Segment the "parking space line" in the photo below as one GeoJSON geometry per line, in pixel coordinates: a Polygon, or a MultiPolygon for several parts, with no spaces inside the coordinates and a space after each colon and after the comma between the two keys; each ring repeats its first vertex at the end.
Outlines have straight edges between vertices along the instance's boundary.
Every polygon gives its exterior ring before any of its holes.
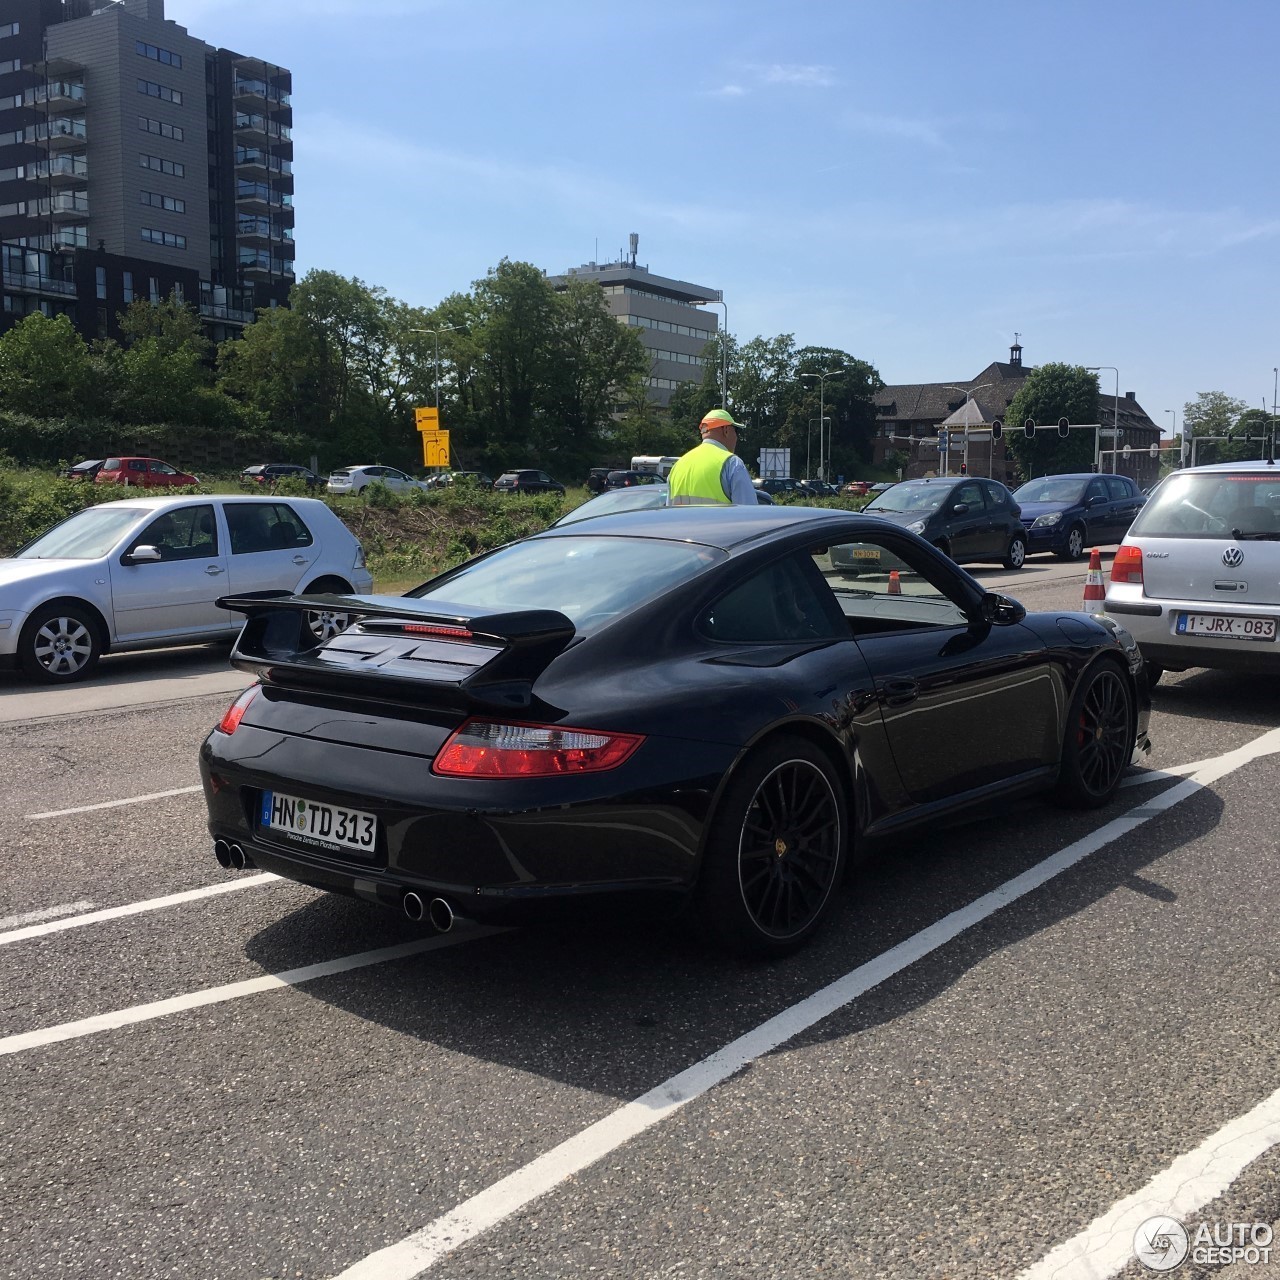
{"type": "Polygon", "coordinates": [[[32,821],[44,820],[83,813],[128,806],[152,800],[195,793],[202,790],[201,785],[196,785],[138,796],[55,811],[49,811],[25,815],[27,820],[32,821]]]}
{"type": "Polygon", "coordinates": [[[264,871],[256,875],[146,900],[131,903],[65,919],[52,920],[0,933],[0,946],[28,939],[111,920],[162,909],[167,907],[280,881],[280,877],[264,871]]]}
{"type": "Polygon", "coordinates": [[[609,1154],[767,1054],[1013,902],[1039,888],[1079,862],[1251,761],[1280,751],[1279,728],[1227,754],[1205,762],[1196,775],[1145,801],[1017,876],[862,965],[608,1115],[462,1203],[405,1239],[374,1252],[340,1273],[334,1280],[412,1280],[441,1259],[609,1154]]]}
{"type": "Polygon", "coordinates": [[[91,910],[95,904],[88,901],[79,901],[50,907],[0,919],[0,931],[16,926],[26,925],[36,922],[49,920],[58,917],[72,915],[91,910]]]}
{"type": "Polygon", "coordinates": [[[1182,1221],[1223,1194],[1250,1163],[1280,1142],[1280,1089],[1247,1113],[1230,1121],[1195,1149],[1180,1156],[1136,1193],[1117,1202],[1109,1212],[1092,1221],[1080,1234],[1058,1246],[1037,1263],[1020,1274],[1017,1280],[1108,1280],[1135,1260],[1135,1231],[1146,1219],[1163,1214],[1182,1221]]]}
{"type": "Polygon", "coordinates": [[[464,931],[440,935],[332,960],[131,1007],[0,1039],[0,1056],[8,1056],[28,1050],[140,1023],[207,1006],[296,985],[356,969],[389,962],[499,933],[506,930],[473,925],[464,931]]]}

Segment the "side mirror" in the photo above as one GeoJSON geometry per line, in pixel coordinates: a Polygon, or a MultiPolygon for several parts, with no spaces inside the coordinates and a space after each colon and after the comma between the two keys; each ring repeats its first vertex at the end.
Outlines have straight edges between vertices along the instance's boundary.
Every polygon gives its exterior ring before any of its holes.
{"type": "Polygon", "coordinates": [[[1103,497],[1095,495],[1088,498],[1085,503],[1086,508],[1092,508],[1104,501],[1103,497]]]}
{"type": "Polygon", "coordinates": [[[1026,609],[1017,601],[1009,597],[996,593],[988,592],[982,598],[979,609],[981,621],[994,626],[1007,626],[1019,623],[1026,617],[1026,609]]]}
{"type": "Polygon", "coordinates": [[[969,504],[961,502],[956,504],[951,508],[952,514],[959,516],[968,514],[969,510],[969,504]]]}
{"type": "Polygon", "coordinates": [[[127,564],[158,562],[162,559],[161,551],[154,545],[143,544],[134,547],[131,551],[127,552],[123,558],[123,562],[127,564]]]}

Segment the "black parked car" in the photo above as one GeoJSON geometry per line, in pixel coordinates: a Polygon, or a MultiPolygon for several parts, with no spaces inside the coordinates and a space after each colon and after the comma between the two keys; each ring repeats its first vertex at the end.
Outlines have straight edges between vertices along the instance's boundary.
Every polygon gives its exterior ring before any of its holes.
{"type": "Polygon", "coordinates": [[[607,487],[607,479],[610,473],[615,468],[605,467],[592,467],[589,472],[585,487],[593,494],[597,495],[603,493],[607,487]]]}
{"type": "Polygon", "coordinates": [[[59,471],[59,477],[69,479],[80,479],[93,481],[105,460],[101,459],[93,459],[79,462],[59,471]]]}
{"type": "Polygon", "coordinates": [[[998,562],[1011,569],[1022,568],[1028,547],[1018,504],[1005,486],[994,480],[970,476],[921,479],[900,482],[873,497],[863,509],[864,513],[883,517],[922,537],[957,562],[998,562]]]}
{"type": "Polygon", "coordinates": [[[255,866],[325,889],[358,895],[447,929],[456,914],[499,920],[590,910],[603,894],[627,895],[666,911],[690,899],[718,940],[741,953],[779,955],[804,944],[827,917],[847,859],[868,841],[939,821],[978,802],[1047,790],[1072,807],[1105,805],[1146,736],[1149,704],[1141,656],[1128,633],[1112,619],[1076,614],[1028,614],[1016,601],[989,591],[926,542],[884,520],[825,508],[721,505],[636,510],[561,526],[483,554],[402,597],[226,597],[220,605],[248,615],[231,662],[261,680],[240,697],[201,746],[200,763],[215,855],[223,867],[255,866]],[[863,574],[852,587],[832,564],[831,547],[866,547],[903,565],[902,582],[863,574]],[[357,613],[358,623],[318,642],[305,621],[318,606],[357,613]]]}
{"type": "Polygon", "coordinates": [[[304,481],[308,489],[322,488],[326,483],[326,478],[320,476],[308,468],[298,464],[275,463],[273,464],[257,464],[247,467],[241,472],[240,479],[243,484],[260,485],[267,487],[274,486],[280,479],[293,478],[304,481]]]}
{"type": "Polygon", "coordinates": [[[563,495],[565,491],[564,486],[542,471],[530,469],[504,472],[494,481],[493,488],[495,492],[517,493],[555,492],[563,495]]]}
{"type": "Polygon", "coordinates": [[[646,485],[665,484],[663,478],[656,473],[632,470],[615,470],[608,472],[606,479],[606,489],[625,488],[646,485]]]}
{"type": "Polygon", "coordinates": [[[756,489],[772,496],[777,496],[781,494],[803,492],[800,482],[790,477],[768,477],[754,479],[753,484],[756,489]]]}
{"type": "Polygon", "coordinates": [[[1146,500],[1133,480],[1124,476],[1087,473],[1069,473],[1036,478],[1023,485],[1012,495],[1021,508],[1021,518],[1026,529],[1028,553],[1050,551],[1067,560],[1079,559],[1087,547],[1120,543],[1146,500]]]}

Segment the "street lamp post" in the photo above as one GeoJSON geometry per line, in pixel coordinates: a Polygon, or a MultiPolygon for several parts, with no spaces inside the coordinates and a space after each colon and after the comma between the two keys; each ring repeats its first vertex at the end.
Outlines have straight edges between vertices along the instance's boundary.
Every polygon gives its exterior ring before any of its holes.
{"type": "MultiPolygon", "coordinates": [[[[1113,427],[1114,435],[1114,445],[1112,453],[1113,461],[1110,470],[1114,473],[1116,464],[1116,452],[1119,446],[1120,433],[1119,422],[1119,370],[1113,366],[1088,366],[1087,371],[1112,371],[1115,375],[1115,401],[1113,427]]],[[[1095,470],[1101,472],[1101,433],[1099,430],[1095,444],[1095,470]]]]}
{"type": "Polygon", "coordinates": [[[843,367],[818,373],[808,373],[800,375],[802,379],[819,379],[820,385],[819,440],[820,444],[819,456],[819,479],[826,481],[826,455],[824,451],[825,395],[825,382],[828,377],[842,375],[845,371],[843,367]]]}
{"type": "MultiPolygon", "coordinates": [[[[1163,411],[1171,416],[1171,445],[1177,438],[1177,430],[1176,426],[1177,410],[1171,409],[1163,411]]],[[[1184,450],[1180,450],[1179,464],[1180,466],[1183,459],[1184,450]]]]}
{"type": "Polygon", "coordinates": [[[444,332],[454,331],[461,327],[454,325],[446,325],[435,329],[425,328],[413,328],[408,331],[414,333],[432,334],[434,338],[434,360],[433,393],[434,405],[438,411],[439,405],[439,333],[444,332]]]}
{"type": "Polygon", "coordinates": [[[721,408],[728,409],[728,338],[727,305],[723,298],[723,291],[721,290],[718,297],[710,301],[710,305],[718,305],[723,308],[724,315],[723,326],[721,334],[722,360],[721,393],[721,408]]]}
{"type": "Polygon", "coordinates": [[[812,426],[818,421],[821,430],[823,426],[828,419],[808,419],[808,429],[806,456],[806,479],[812,479],[811,462],[811,450],[812,426]]]}

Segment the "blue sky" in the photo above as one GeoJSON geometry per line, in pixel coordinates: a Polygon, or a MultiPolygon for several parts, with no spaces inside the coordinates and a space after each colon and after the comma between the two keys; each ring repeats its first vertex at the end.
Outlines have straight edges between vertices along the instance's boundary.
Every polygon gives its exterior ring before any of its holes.
{"type": "Polygon", "coordinates": [[[1280,110],[1280,4],[1275,0],[1021,0],[884,0],[821,4],[650,0],[645,5],[524,0],[167,0],[167,15],[207,41],[274,60],[293,70],[299,271],[320,266],[376,284],[412,304],[431,306],[509,256],[555,272],[592,260],[614,260],[634,230],[649,269],[724,290],[730,329],[740,339],[791,332],[799,343],[840,347],[873,364],[888,383],[971,378],[1021,335],[1025,361],[1118,366],[1121,382],[1164,429],[1198,391],[1220,390],[1258,407],[1271,401],[1280,352],[1280,160],[1275,147],[1280,110]]]}

